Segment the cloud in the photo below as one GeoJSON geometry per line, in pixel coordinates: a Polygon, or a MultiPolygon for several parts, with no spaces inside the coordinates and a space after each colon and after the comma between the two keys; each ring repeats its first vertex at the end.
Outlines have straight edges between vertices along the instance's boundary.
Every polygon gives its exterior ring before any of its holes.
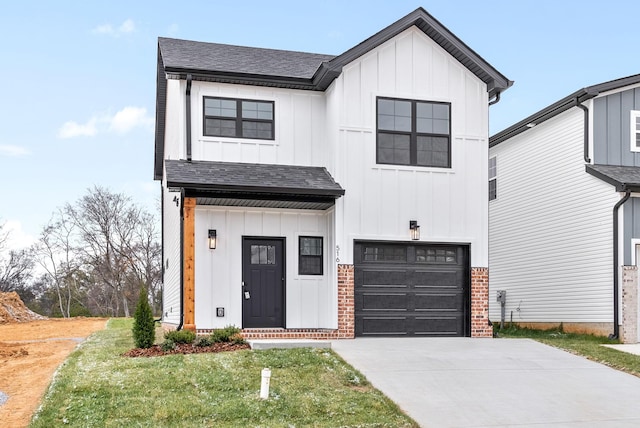
{"type": "Polygon", "coordinates": [[[94,137],[97,133],[97,127],[96,129],[97,117],[92,117],[87,123],[83,124],[79,124],[74,121],[69,121],[63,124],[61,128],[58,131],[58,138],[65,139],[83,136],[94,137]]]}
{"type": "Polygon", "coordinates": [[[168,28],[168,35],[172,36],[176,36],[179,32],[179,25],[175,23],[172,23],[168,28]]]}
{"type": "Polygon", "coordinates": [[[152,131],[154,124],[154,118],[147,114],[147,109],[143,107],[127,106],[112,115],[110,114],[94,115],[84,124],[80,124],[74,121],[69,121],[63,124],[58,131],[58,138],[63,139],[78,137],[93,137],[100,133],[111,132],[121,135],[128,133],[137,128],[142,128],[146,130],[152,131]]]}
{"type": "Polygon", "coordinates": [[[9,233],[7,244],[7,249],[12,250],[17,250],[22,249],[28,247],[36,242],[37,238],[23,231],[21,222],[13,220],[7,220],[4,224],[3,232],[4,231],[9,233]]]}
{"type": "Polygon", "coordinates": [[[17,157],[26,156],[30,154],[29,150],[23,147],[14,145],[0,145],[0,156],[13,157],[17,157]]]}
{"type": "Polygon", "coordinates": [[[92,30],[92,33],[97,34],[102,34],[109,35],[115,37],[135,32],[135,24],[133,20],[127,18],[119,27],[114,27],[110,24],[103,24],[96,27],[92,30]]]}
{"type": "Polygon", "coordinates": [[[152,128],[154,122],[153,118],[147,116],[147,112],[146,108],[138,107],[125,107],[114,115],[111,119],[109,129],[110,130],[119,134],[124,134],[139,126],[152,128]]]}

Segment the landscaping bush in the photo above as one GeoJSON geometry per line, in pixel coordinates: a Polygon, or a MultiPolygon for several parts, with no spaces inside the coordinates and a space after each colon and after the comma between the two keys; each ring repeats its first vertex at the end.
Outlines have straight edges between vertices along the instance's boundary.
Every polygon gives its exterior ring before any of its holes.
{"type": "Polygon", "coordinates": [[[170,340],[177,344],[190,344],[194,342],[196,338],[196,333],[190,330],[172,330],[174,331],[169,331],[164,334],[165,340],[170,340]]]}
{"type": "Polygon", "coordinates": [[[167,340],[165,340],[160,346],[162,350],[163,351],[167,352],[168,351],[174,350],[176,348],[176,344],[173,340],[169,339],[167,340]]]}
{"type": "Polygon", "coordinates": [[[237,327],[229,325],[221,329],[214,330],[214,331],[211,335],[213,342],[225,342],[244,343],[244,339],[240,335],[241,329],[237,327]],[[240,336],[242,342],[236,342],[237,338],[233,339],[231,338],[235,336],[240,336]]]}
{"type": "Polygon", "coordinates": [[[148,300],[146,290],[142,287],[134,315],[134,321],[132,329],[135,346],[138,348],[149,348],[154,344],[155,338],[155,323],[151,309],[148,300]]]}
{"type": "Polygon", "coordinates": [[[199,338],[198,336],[194,342],[194,346],[199,347],[206,347],[211,346],[214,342],[211,336],[200,336],[199,338]]]}

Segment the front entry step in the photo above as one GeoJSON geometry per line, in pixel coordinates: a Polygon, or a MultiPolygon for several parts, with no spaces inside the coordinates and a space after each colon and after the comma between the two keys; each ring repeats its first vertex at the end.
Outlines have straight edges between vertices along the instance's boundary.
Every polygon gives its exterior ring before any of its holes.
{"type": "Polygon", "coordinates": [[[309,348],[331,348],[331,342],[326,340],[289,339],[257,339],[255,340],[247,340],[252,349],[256,350],[275,349],[309,348]]]}

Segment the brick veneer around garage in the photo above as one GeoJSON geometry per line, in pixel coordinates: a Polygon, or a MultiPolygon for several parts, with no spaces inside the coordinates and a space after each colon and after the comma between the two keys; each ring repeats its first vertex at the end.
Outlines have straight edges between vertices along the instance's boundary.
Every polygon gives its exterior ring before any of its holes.
{"type": "Polygon", "coordinates": [[[479,267],[471,268],[471,337],[493,337],[493,329],[489,322],[489,277],[488,268],[479,267]]]}

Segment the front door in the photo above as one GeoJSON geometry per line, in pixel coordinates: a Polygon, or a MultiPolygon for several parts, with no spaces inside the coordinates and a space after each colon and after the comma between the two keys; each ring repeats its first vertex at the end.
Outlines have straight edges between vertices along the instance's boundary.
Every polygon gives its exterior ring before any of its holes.
{"type": "Polygon", "coordinates": [[[242,290],[243,312],[243,328],[264,328],[285,327],[284,308],[284,288],[285,284],[284,253],[284,238],[243,238],[243,285],[242,290]]]}

